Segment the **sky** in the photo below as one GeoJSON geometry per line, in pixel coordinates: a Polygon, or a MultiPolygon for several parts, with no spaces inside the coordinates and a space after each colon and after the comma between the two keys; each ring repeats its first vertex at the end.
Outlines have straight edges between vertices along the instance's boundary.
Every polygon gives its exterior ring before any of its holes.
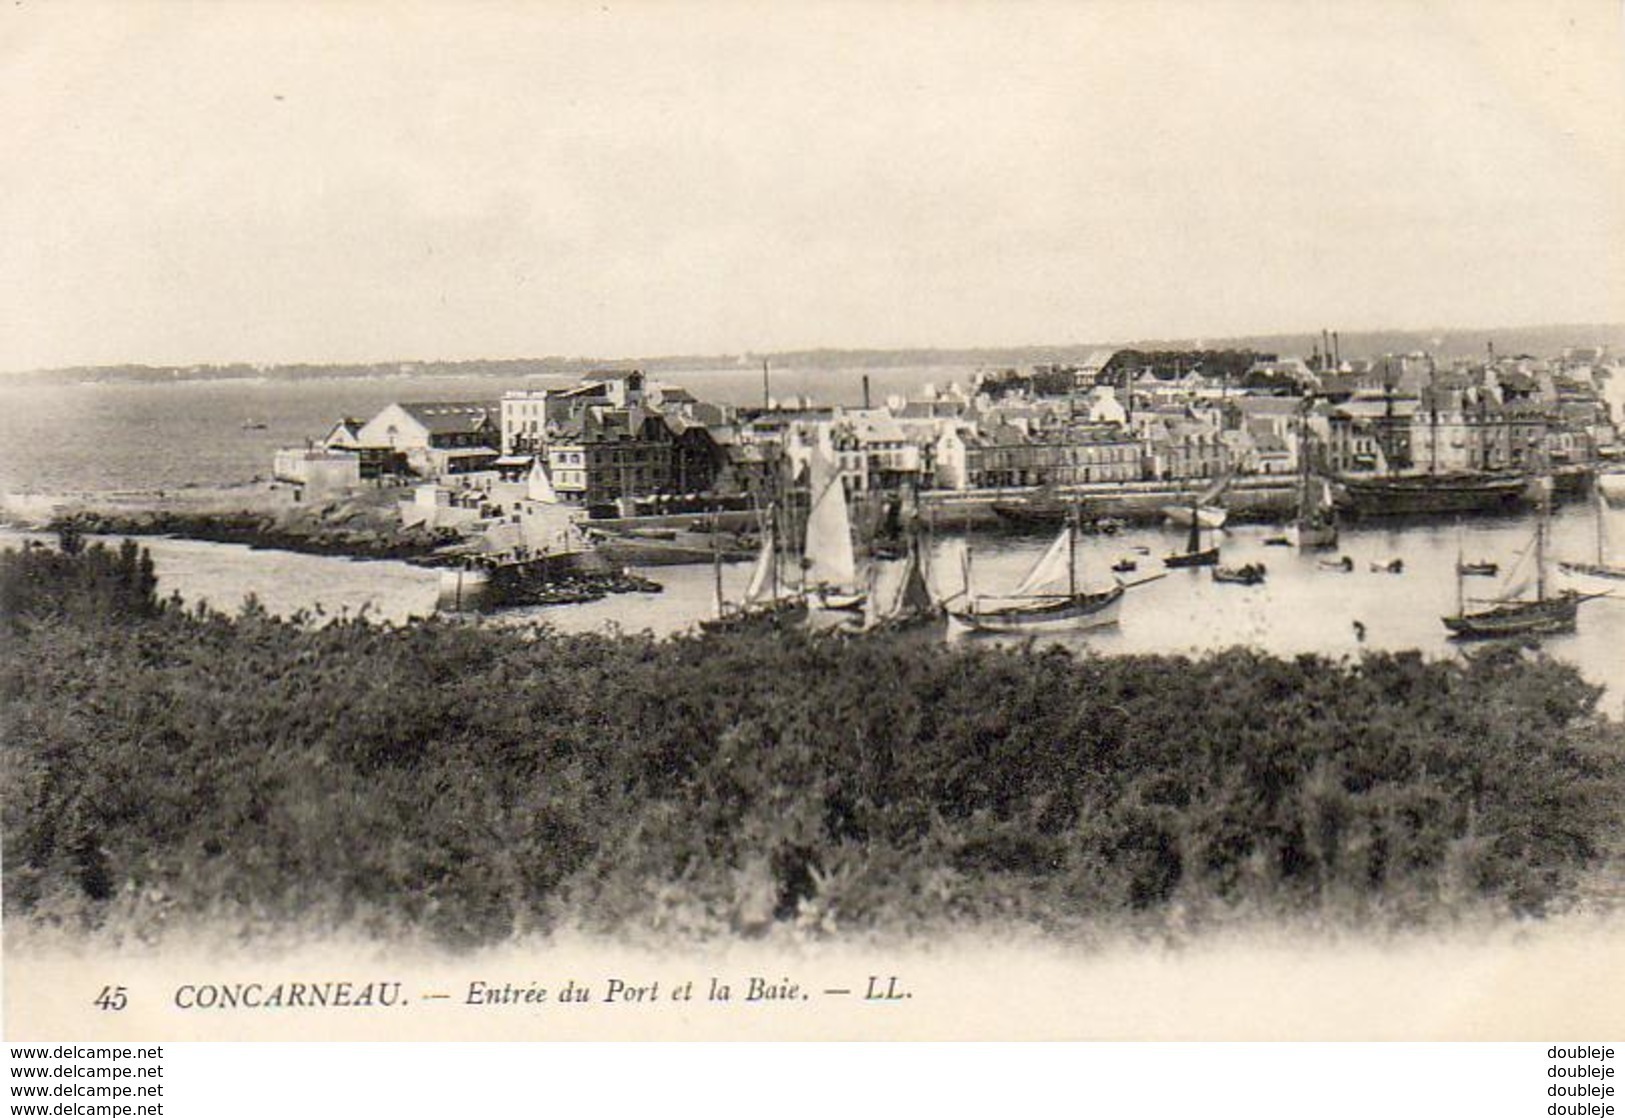
{"type": "Polygon", "coordinates": [[[364,2],[39,4],[23,0],[0,13],[0,369],[134,362],[161,364],[741,353],[803,348],[1050,344],[1271,332],[1612,322],[1625,317],[1625,21],[1619,0],[1003,3],[401,3],[364,2]]]}

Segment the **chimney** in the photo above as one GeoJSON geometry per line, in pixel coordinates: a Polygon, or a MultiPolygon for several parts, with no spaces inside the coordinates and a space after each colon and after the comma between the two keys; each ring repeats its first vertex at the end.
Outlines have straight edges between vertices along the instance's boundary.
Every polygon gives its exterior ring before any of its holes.
{"type": "Polygon", "coordinates": [[[863,395],[863,406],[865,410],[869,410],[871,406],[870,387],[870,379],[868,374],[864,374],[862,379],[863,395]]]}

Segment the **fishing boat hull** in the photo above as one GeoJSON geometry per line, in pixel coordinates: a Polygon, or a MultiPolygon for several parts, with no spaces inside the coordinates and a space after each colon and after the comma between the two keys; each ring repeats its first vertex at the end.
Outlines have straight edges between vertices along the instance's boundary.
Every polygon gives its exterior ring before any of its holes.
{"type": "Polygon", "coordinates": [[[808,616],[808,608],[805,602],[800,600],[787,600],[780,602],[731,610],[720,617],[703,620],[699,623],[702,631],[709,633],[739,632],[757,629],[778,629],[796,627],[805,624],[808,616]]]}
{"type": "Polygon", "coordinates": [[[827,612],[858,613],[864,610],[867,600],[867,594],[860,592],[846,592],[813,590],[808,595],[808,603],[811,608],[827,612]]]}
{"type": "Polygon", "coordinates": [[[1252,586],[1264,583],[1267,573],[1262,564],[1248,564],[1238,568],[1213,567],[1211,571],[1212,580],[1217,583],[1252,586]]]}
{"type": "Polygon", "coordinates": [[[1507,509],[1524,499],[1530,481],[1522,474],[1439,474],[1396,477],[1360,478],[1345,476],[1338,479],[1341,492],[1339,505],[1356,516],[1369,517],[1489,512],[1507,509]]]}
{"type": "Polygon", "coordinates": [[[650,567],[687,565],[713,562],[717,560],[730,563],[753,559],[756,553],[736,546],[716,546],[705,534],[680,532],[669,538],[644,535],[600,534],[596,540],[596,549],[609,563],[619,566],[650,567]]]}
{"type": "Polygon", "coordinates": [[[1193,509],[1191,506],[1170,504],[1162,507],[1161,511],[1167,524],[1188,529],[1194,521],[1202,529],[1215,530],[1222,528],[1227,521],[1228,511],[1224,506],[1212,505],[1202,505],[1193,509]]]}
{"type": "Polygon", "coordinates": [[[1291,546],[1301,549],[1327,549],[1336,547],[1339,541],[1339,530],[1335,524],[1302,522],[1289,525],[1286,534],[1286,542],[1291,546]]]}
{"type": "Polygon", "coordinates": [[[1618,581],[1625,581],[1625,567],[1616,564],[1584,562],[1566,562],[1558,563],[1558,568],[1566,574],[1580,576],[1618,581]]]}
{"type": "Polygon", "coordinates": [[[1034,635],[1079,631],[1116,624],[1125,589],[1119,585],[1105,591],[1027,600],[978,599],[969,609],[947,611],[952,625],[961,631],[1034,635]]]}
{"type": "Polygon", "coordinates": [[[993,512],[1003,522],[1013,527],[1024,528],[1054,528],[1067,522],[1074,512],[1074,506],[1063,502],[993,502],[991,506],[993,512]]]}
{"type": "Polygon", "coordinates": [[[1571,591],[1539,601],[1508,603],[1487,610],[1442,618],[1443,623],[1456,639],[1500,639],[1571,632],[1576,629],[1578,608],[1584,597],[1571,591]]]}
{"type": "Polygon", "coordinates": [[[939,609],[932,610],[871,621],[864,626],[863,632],[875,634],[918,634],[931,632],[942,623],[944,613],[939,609]]]}
{"type": "Polygon", "coordinates": [[[490,574],[482,568],[458,568],[440,570],[436,609],[442,612],[475,612],[487,608],[490,591],[490,574]]]}
{"type": "Polygon", "coordinates": [[[1625,473],[1599,474],[1595,482],[1605,501],[1613,507],[1625,507],[1625,473]]]}
{"type": "Polygon", "coordinates": [[[1167,555],[1163,561],[1165,566],[1169,568],[1194,568],[1217,565],[1219,558],[1219,547],[1213,547],[1201,550],[1167,555]]]}

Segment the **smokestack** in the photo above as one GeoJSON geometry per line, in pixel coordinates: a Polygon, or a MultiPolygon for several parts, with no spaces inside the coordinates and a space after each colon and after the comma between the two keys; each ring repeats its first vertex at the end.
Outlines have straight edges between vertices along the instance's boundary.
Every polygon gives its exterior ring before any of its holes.
{"type": "Polygon", "coordinates": [[[1333,367],[1334,371],[1341,369],[1340,342],[1339,333],[1336,331],[1332,331],[1332,345],[1334,362],[1333,367]]]}
{"type": "Polygon", "coordinates": [[[764,411],[769,410],[771,400],[769,382],[769,363],[765,358],[762,363],[763,381],[763,407],[764,411]]]}
{"type": "Polygon", "coordinates": [[[870,379],[867,373],[862,376],[863,400],[863,406],[865,410],[869,410],[871,406],[870,387],[870,379]]]}

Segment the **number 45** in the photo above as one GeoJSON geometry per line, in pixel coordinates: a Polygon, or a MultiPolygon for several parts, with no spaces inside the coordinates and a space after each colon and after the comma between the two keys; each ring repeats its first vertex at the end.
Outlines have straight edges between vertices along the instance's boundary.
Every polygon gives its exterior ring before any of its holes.
{"type": "Polygon", "coordinates": [[[114,987],[105,985],[93,1003],[96,1007],[104,1011],[120,1011],[126,1008],[127,1004],[126,988],[122,985],[114,987]]]}

